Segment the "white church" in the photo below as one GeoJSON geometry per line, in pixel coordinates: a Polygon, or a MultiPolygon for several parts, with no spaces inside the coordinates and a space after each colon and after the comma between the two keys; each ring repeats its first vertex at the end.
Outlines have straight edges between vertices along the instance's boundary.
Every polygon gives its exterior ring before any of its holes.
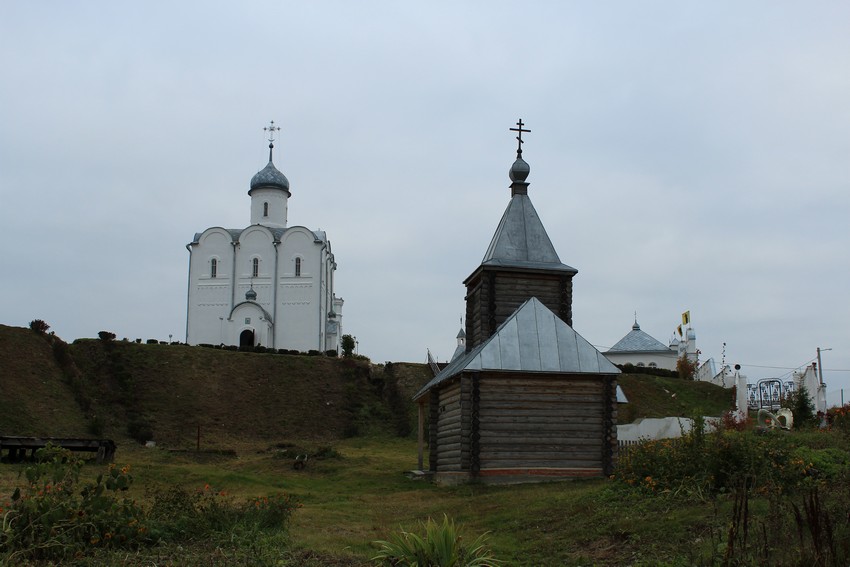
{"type": "Polygon", "coordinates": [[[257,346],[305,352],[339,350],[343,300],[334,294],[334,275],[337,265],[326,233],[301,226],[288,226],[288,201],[291,196],[289,180],[273,164],[274,133],[280,129],[272,123],[265,129],[269,134],[269,162],[250,181],[250,225],[243,229],[209,228],[195,235],[187,247],[190,253],[189,266],[186,342],[190,344],[257,346]]]}

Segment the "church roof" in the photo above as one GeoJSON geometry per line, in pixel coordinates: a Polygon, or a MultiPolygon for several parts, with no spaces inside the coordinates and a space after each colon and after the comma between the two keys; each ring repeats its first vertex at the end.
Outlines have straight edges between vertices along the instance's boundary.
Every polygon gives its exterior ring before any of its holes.
{"type": "Polygon", "coordinates": [[[522,132],[528,132],[522,128],[521,119],[516,130],[519,134],[516,159],[509,170],[509,177],[511,181],[511,198],[482,261],[482,266],[493,266],[517,268],[553,270],[576,274],[577,270],[562,263],[528,195],[529,184],[526,180],[530,172],[530,166],[522,157],[522,132]]]}
{"type": "Polygon", "coordinates": [[[459,344],[456,348],[456,349],[452,355],[450,362],[454,361],[459,358],[465,354],[465,345],[459,344]]]}
{"type": "MultiPolygon", "coordinates": [[[[275,242],[280,242],[283,235],[286,231],[297,227],[289,227],[285,228],[281,227],[270,227],[263,225],[263,226],[272,233],[275,242]]],[[[224,229],[231,237],[232,241],[237,242],[244,231],[252,227],[248,227],[245,229],[224,229]]],[[[327,242],[327,236],[325,231],[317,230],[310,230],[317,242],[327,242]]],[[[194,234],[193,240],[190,244],[197,244],[203,232],[199,232],[194,234]]]]}
{"type": "Polygon", "coordinates": [[[483,265],[545,269],[577,273],[576,269],[562,263],[528,195],[516,193],[512,197],[502,217],[482,262],[483,265]]]}
{"type": "Polygon", "coordinates": [[[496,333],[464,356],[454,360],[416,394],[413,399],[418,399],[433,387],[465,370],[484,370],[553,373],[617,374],[621,372],[595,348],[536,298],[532,297],[524,303],[497,329],[496,333]]]}
{"type": "Polygon", "coordinates": [[[249,196],[254,189],[261,188],[274,188],[281,189],[289,193],[290,189],[289,182],[285,175],[276,168],[273,163],[270,156],[268,164],[260,171],[253,176],[250,183],[249,196]]]}
{"type": "Polygon", "coordinates": [[[660,352],[662,351],[671,352],[670,348],[651,336],[641,330],[637,322],[635,322],[631,331],[606,352],[608,353],[627,352],[660,352]]]}

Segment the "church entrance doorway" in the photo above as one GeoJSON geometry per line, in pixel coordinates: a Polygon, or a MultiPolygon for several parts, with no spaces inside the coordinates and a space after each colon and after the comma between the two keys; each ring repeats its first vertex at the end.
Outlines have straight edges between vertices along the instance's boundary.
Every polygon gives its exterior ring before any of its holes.
{"type": "Polygon", "coordinates": [[[240,340],[239,347],[254,347],[254,331],[249,329],[245,329],[240,335],[240,340]]]}

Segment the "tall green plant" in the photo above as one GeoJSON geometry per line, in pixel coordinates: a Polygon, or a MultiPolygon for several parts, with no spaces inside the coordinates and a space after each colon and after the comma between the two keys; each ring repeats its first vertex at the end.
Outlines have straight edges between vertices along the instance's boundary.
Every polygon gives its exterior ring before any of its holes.
{"type": "Polygon", "coordinates": [[[344,358],[351,358],[354,352],[356,346],[356,342],[353,336],[349,334],[344,334],[341,339],[341,346],[344,358]]]}
{"type": "Polygon", "coordinates": [[[791,410],[793,414],[794,424],[796,427],[805,426],[810,426],[816,423],[816,417],[815,408],[807,388],[801,384],[799,388],[786,396],[783,400],[782,406],[791,410]]]}
{"type": "Polygon", "coordinates": [[[424,529],[424,536],[402,530],[394,535],[388,540],[374,542],[380,546],[379,552],[372,560],[378,565],[397,567],[484,567],[501,565],[500,561],[494,558],[485,544],[486,534],[481,535],[469,544],[464,544],[459,527],[445,515],[441,524],[430,518],[420,526],[424,529]]]}

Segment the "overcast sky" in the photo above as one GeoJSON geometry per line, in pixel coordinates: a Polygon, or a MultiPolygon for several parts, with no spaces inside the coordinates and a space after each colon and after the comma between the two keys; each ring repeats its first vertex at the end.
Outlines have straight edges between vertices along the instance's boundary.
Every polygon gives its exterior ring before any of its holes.
{"type": "Polygon", "coordinates": [[[603,351],[632,329],[635,311],[642,329],[665,343],[689,309],[703,359],[711,357],[741,364],[750,380],[783,375],[812,361],[821,346],[829,391],[850,387],[850,8],[847,2],[267,2],[0,2],[0,220],[7,236],[0,241],[0,323],[19,326],[41,317],[66,341],[108,330],[127,338],[184,339],[189,241],[207,227],[244,228],[250,221],[249,180],[268,161],[264,127],[272,118],[281,128],[274,163],[291,181],[289,223],[327,231],[338,263],[336,293],[344,298],[343,327],[373,361],[424,361],[427,347],[441,360],[451,357],[464,308],[464,279],[479,265],[510,196],[508,173],[517,146],[511,128],[520,116],[527,126],[523,155],[531,167],[529,194],[563,262],[579,270],[574,280],[574,327],[603,351]]]}

